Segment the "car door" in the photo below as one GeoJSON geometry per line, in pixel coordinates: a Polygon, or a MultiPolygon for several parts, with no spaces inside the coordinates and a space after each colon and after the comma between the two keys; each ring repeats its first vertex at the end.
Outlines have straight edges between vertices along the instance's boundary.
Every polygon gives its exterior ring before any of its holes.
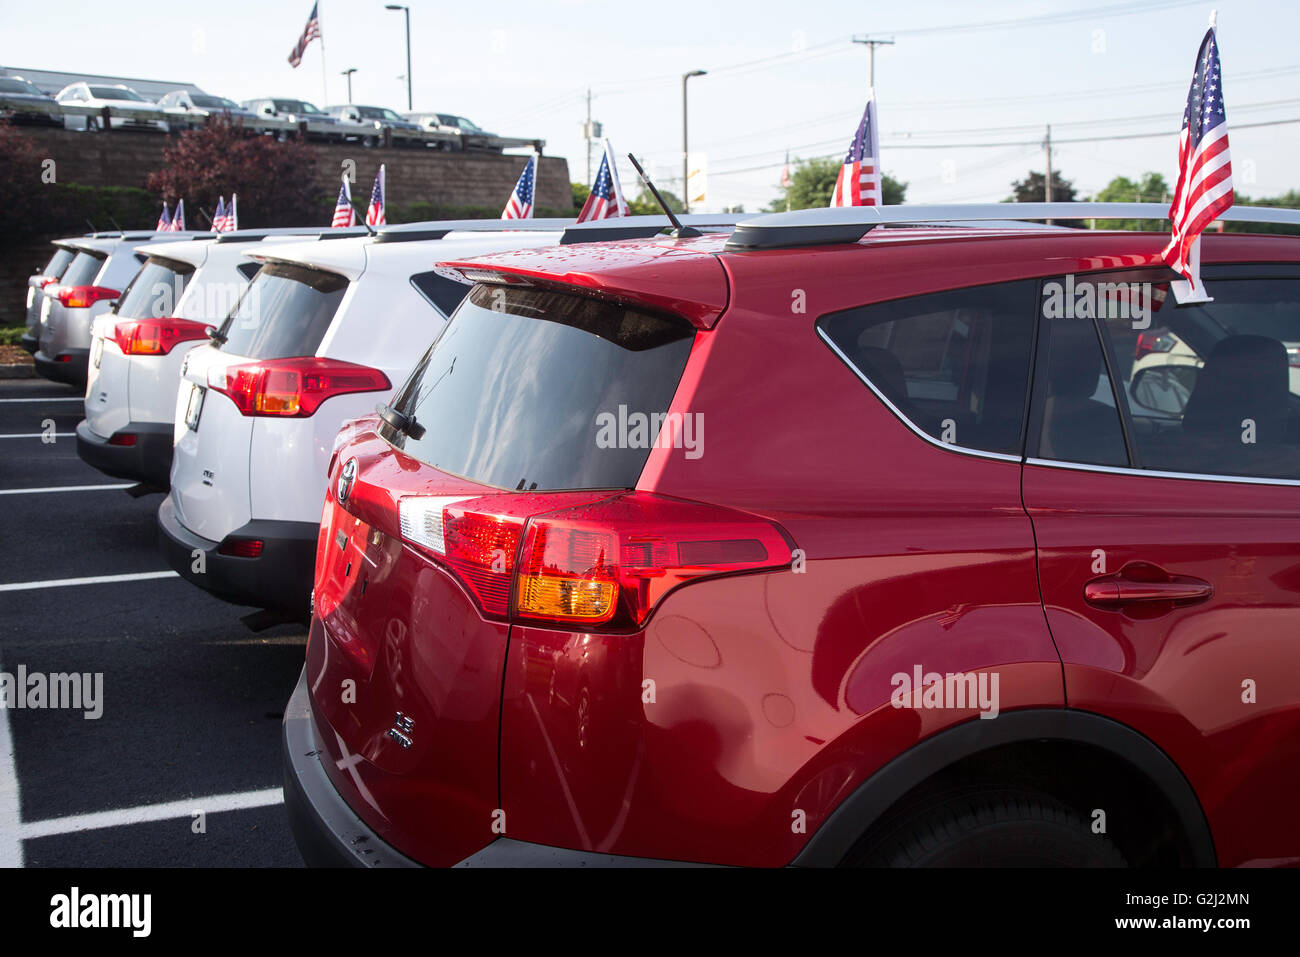
{"type": "Polygon", "coordinates": [[[1220,865],[1300,863],[1300,825],[1293,810],[1300,779],[1300,398],[1290,391],[1286,342],[1300,334],[1300,271],[1286,267],[1224,266],[1205,269],[1211,303],[1180,308],[1168,294],[1167,270],[1057,277],[1041,284],[1040,344],[1022,496],[1037,538],[1041,592],[1048,622],[1063,661],[1068,706],[1113,718],[1149,737],[1173,759],[1194,788],[1212,831],[1220,865]],[[1199,364],[1152,362],[1146,330],[1169,329],[1199,356],[1199,364]]]}

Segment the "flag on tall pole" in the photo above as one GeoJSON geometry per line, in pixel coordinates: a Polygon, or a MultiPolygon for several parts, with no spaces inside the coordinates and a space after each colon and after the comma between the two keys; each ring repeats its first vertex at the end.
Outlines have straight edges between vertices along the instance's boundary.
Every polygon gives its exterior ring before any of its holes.
{"type": "Polygon", "coordinates": [[[606,137],[603,141],[604,154],[593,187],[584,204],[577,218],[577,222],[582,222],[630,215],[630,209],[624,198],[610,141],[606,137]]]}
{"type": "Polygon", "coordinates": [[[534,205],[539,154],[534,151],[525,166],[517,183],[501,215],[501,219],[519,219],[532,218],[534,205]]]}
{"type": "Polygon", "coordinates": [[[301,63],[304,52],[312,39],[321,38],[323,42],[318,15],[318,4],[314,3],[309,19],[303,32],[289,56],[288,61],[293,68],[297,68],[301,63]]]}
{"type": "Polygon", "coordinates": [[[381,164],[377,173],[365,219],[367,225],[374,226],[386,224],[386,169],[385,164],[381,164]]]}
{"type": "Polygon", "coordinates": [[[165,200],[162,205],[162,210],[154,231],[171,231],[171,216],[165,200]]]}
{"type": "Polygon", "coordinates": [[[171,231],[185,231],[185,225],[183,198],[178,200],[174,216],[170,227],[171,231]]]}
{"type": "Polygon", "coordinates": [[[1161,254],[1164,261],[1187,280],[1188,287],[1175,294],[1180,301],[1207,301],[1199,273],[1199,249],[1201,232],[1216,218],[1233,205],[1234,197],[1229,145],[1214,14],[1199,49],[1180,131],[1179,146],[1179,172],[1170,209],[1171,240],[1161,254]]]}
{"type": "Polygon", "coordinates": [[[839,173],[830,204],[833,207],[845,206],[882,205],[881,177],[879,163],[878,128],[874,88],[868,90],[868,99],[864,113],[839,173]]]}
{"type": "Polygon", "coordinates": [[[346,174],[342,178],[342,183],[330,227],[349,227],[355,225],[355,212],[351,203],[350,184],[346,174]]]}

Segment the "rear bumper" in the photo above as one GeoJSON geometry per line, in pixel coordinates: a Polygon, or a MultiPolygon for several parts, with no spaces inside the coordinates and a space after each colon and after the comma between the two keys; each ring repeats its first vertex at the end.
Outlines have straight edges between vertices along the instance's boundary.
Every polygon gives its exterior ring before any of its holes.
{"type": "MultiPolygon", "coordinates": [[[[307,865],[321,867],[416,867],[421,865],[397,851],[355,814],[335,789],[321,763],[321,756],[327,753],[318,740],[304,668],[284,713],[282,728],[283,793],[285,806],[294,838],[307,865]]],[[[459,867],[655,867],[698,866],[673,861],[617,856],[534,844],[502,837],[455,865],[459,867]]]]}
{"type": "Polygon", "coordinates": [[[313,523],[264,520],[254,520],[231,533],[224,541],[239,539],[256,539],[264,542],[261,554],[255,558],[219,554],[221,543],[198,536],[180,523],[170,495],[160,505],[158,515],[160,547],[169,565],[188,581],[230,603],[277,610],[305,619],[308,613],[319,527],[313,523]],[[202,552],[202,563],[195,552],[202,552]]]}
{"type": "Polygon", "coordinates": [[[89,349],[70,348],[62,351],[52,357],[38,349],[34,354],[34,364],[39,375],[52,380],[64,383],[86,385],[89,362],[89,349]]]}
{"type": "Polygon", "coordinates": [[[25,332],[20,336],[20,344],[23,349],[31,354],[35,354],[39,349],[39,340],[38,336],[25,332]]]}
{"type": "Polygon", "coordinates": [[[132,422],[114,433],[113,438],[126,435],[136,436],[133,445],[110,444],[110,440],[98,436],[91,430],[87,421],[83,419],[76,428],[76,442],[78,455],[83,461],[109,476],[130,479],[160,488],[168,488],[172,454],[173,426],[168,423],[144,423],[132,422]]]}

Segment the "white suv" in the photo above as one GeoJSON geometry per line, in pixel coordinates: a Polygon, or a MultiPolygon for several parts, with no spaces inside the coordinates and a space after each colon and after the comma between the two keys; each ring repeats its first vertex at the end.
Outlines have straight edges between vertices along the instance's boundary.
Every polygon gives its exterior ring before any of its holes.
{"type": "Polygon", "coordinates": [[[365,233],[361,227],[349,230],[308,227],[289,229],[240,230],[207,241],[141,245],[134,251],[147,259],[112,311],[98,317],[93,323],[84,417],[76,430],[78,456],[107,475],[133,480],[161,490],[168,486],[172,454],[174,412],[181,365],[187,353],[207,339],[207,332],[229,314],[260,265],[243,254],[254,247],[289,242],[300,243],[312,237],[338,238],[365,233]]]}
{"type": "Polygon", "coordinates": [[[263,264],[235,310],[207,343],[187,354],[176,399],[171,492],[159,508],[160,542],[170,565],[191,582],[230,602],[269,610],[245,621],[252,627],[307,615],[328,461],[342,422],[369,413],[391,397],[470,287],[437,273],[435,262],[557,242],[567,221],[536,220],[513,223],[505,231],[497,221],[481,221],[465,229],[452,229],[456,224],[411,224],[386,228],[375,237],[250,249],[248,254],[263,264]]]}

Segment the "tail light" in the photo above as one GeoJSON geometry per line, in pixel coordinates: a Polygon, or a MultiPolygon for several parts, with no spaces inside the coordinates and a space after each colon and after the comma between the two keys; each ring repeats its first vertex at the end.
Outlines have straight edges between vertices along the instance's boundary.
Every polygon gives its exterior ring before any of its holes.
{"type": "Polygon", "coordinates": [[[43,289],[53,283],[57,282],[57,277],[41,277],[39,284],[39,288],[43,289]]]}
{"type": "Polygon", "coordinates": [[[627,492],[608,496],[603,493],[507,493],[472,498],[408,496],[399,500],[401,538],[432,554],[467,586],[485,613],[521,622],[548,622],[611,631],[632,631],[642,627],[664,596],[680,585],[700,578],[788,566],[792,553],[788,537],[778,525],[756,516],[727,508],[671,499],[642,492],[627,492]]]}
{"type": "Polygon", "coordinates": [[[108,287],[88,285],[79,286],[59,286],[56,295],[62,305],[69,308],[86,308],[101,300],[114,299],[120,295],[119,291],[108,287]]]}
{"type": "Polygon", "coordinates": [[[111,446],[126,447],[134,447],[137,442],[137,435],[133,433],[117,433],[109,438],[108,443],[111,446]]]}
{"type": "Polygon", "coordinates": [[[1175,338],[1166,330],[1152,330],[1139,333],[1135,345],[1134,358],[1139,359],[1148,354],[1170,352],[1175,344],[1175,338]]]}
{"type": "Polygon", "coordinates": [[[166,355],[180,342],[205,339],[207,326],[203,323],[173,318],[119,321],[113,329],[113,337],[124,355],[166,355]]]}
{"type": "Polygon", "coordinates": [[[218,546],[218,553],[227,556],[247,558],[257,558],[261,556],[264,546],[264,541],[256,539],[227,538],[218,546]]]}
{"type": "Polygon", "coordinates": [[[340,360],[314,357],[301,357],[264,361],[208,370],[208,387],[229,396],[244,416],[309,417],[328,399],[336,395],[391,389],[391,384],[386,375],[379,370],[340,360]]]}

